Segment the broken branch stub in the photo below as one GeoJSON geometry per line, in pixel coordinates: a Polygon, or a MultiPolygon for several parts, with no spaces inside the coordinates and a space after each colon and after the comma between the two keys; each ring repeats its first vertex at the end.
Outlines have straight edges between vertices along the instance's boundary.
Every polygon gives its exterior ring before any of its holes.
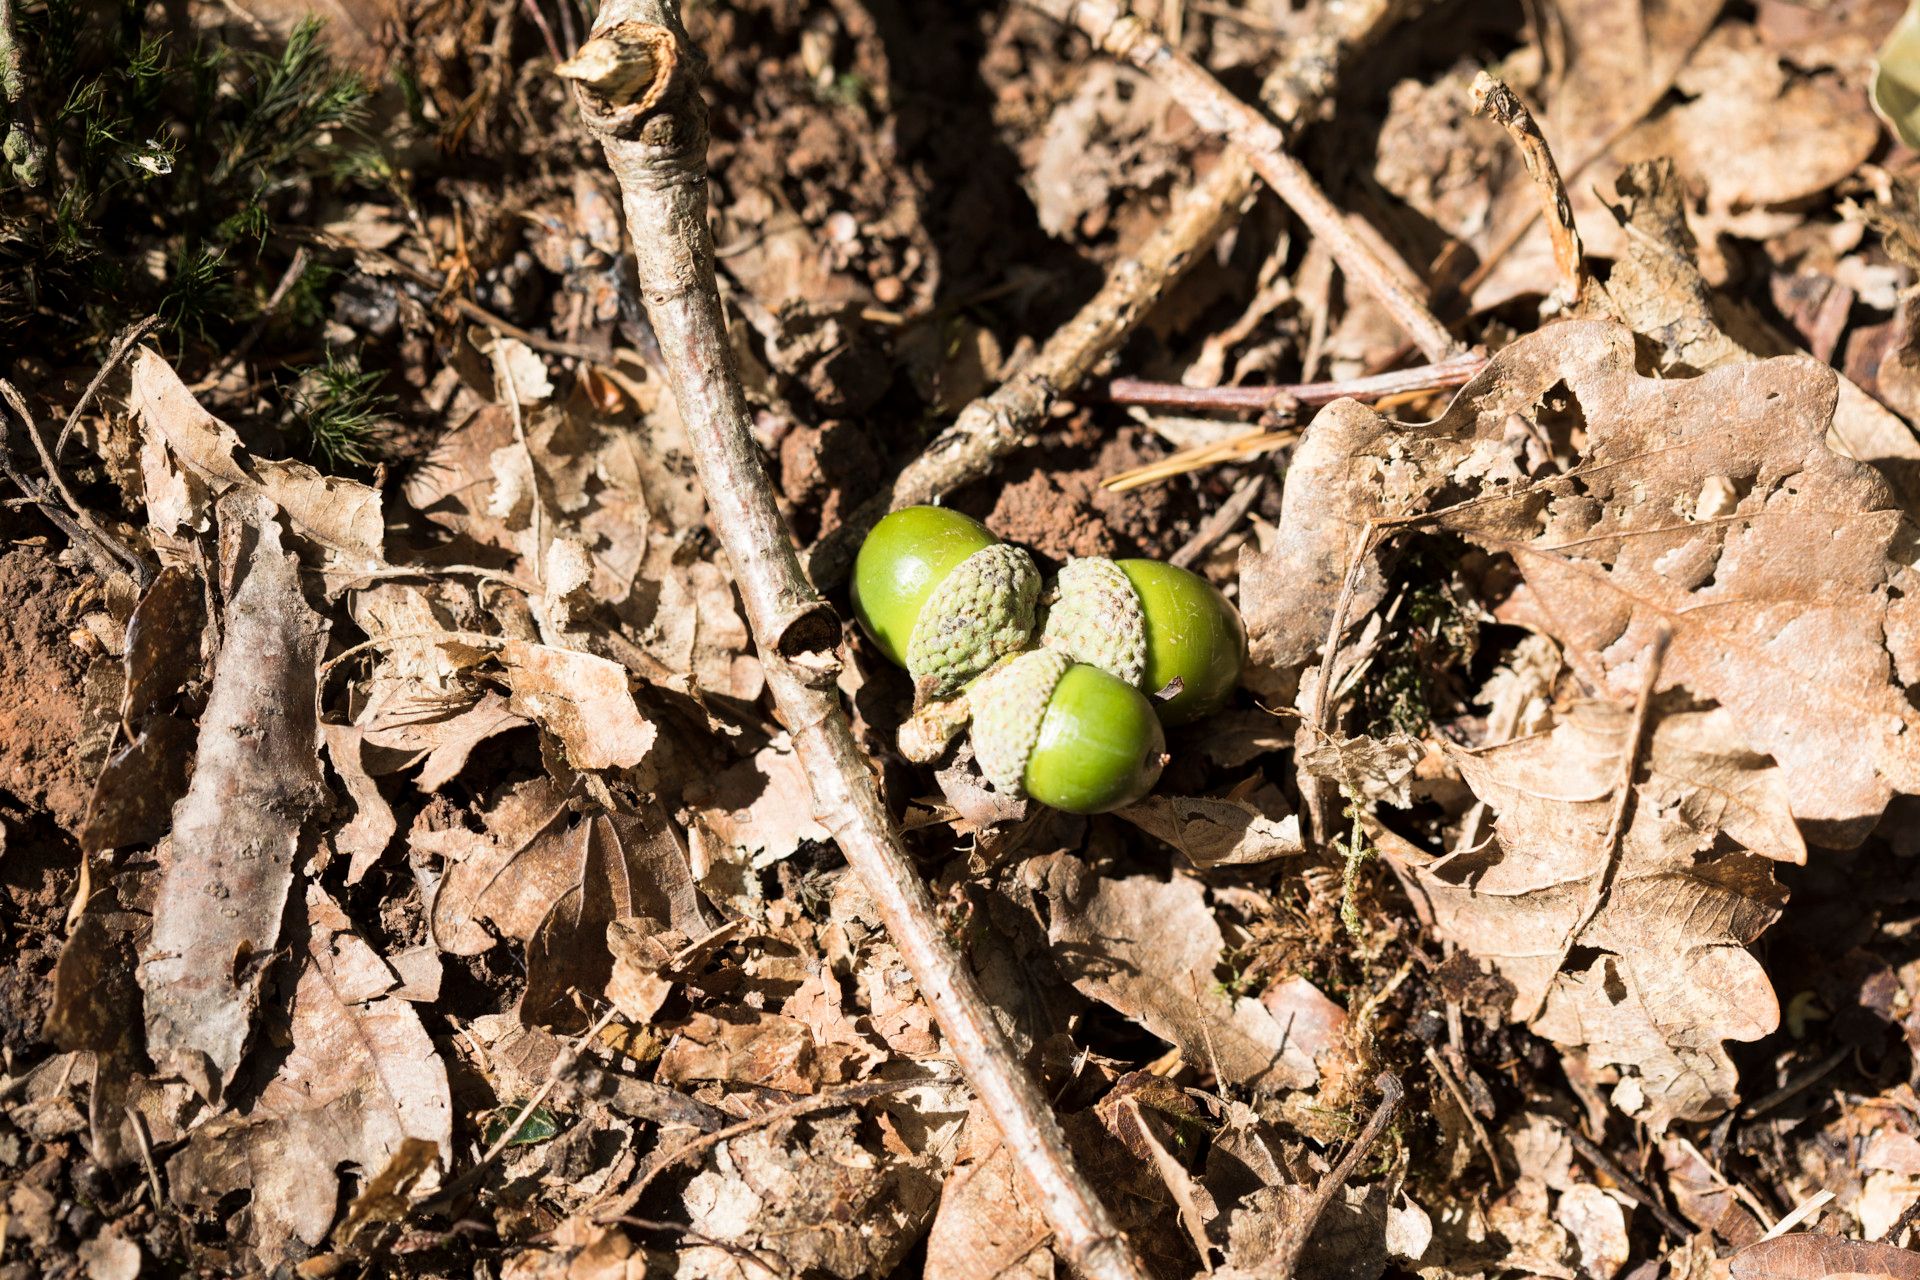
{"type": "Polygon", "coordinates": [[[1074,1166],[1048,1103],[1016,1059],[973,974],[941,930],[932,901],[878,793],[870,764],[859,751],[835,683],[840,622],[805,578],[761,458],[731,354],[716,282],[706,205],[706,108],[698,89],[700,61],[667,0],[612,0],[600,13],[594,36],[565,71],[579,86],[576,97],[621,187],[642,298],[659,344],[716,530],[732,566],[765,667],[766,682],[810,777],[815,806],[878,905],[882,918],[968,1079],[1038,1193],[1061,1252],[1094,1280],[1140,1280],[1141,1269],[1107,1211],[1074,1166]],[[623,61],[632,75],[621,75],[603,63],[623,61]],[[597,65],[585,76],[580,63],[590,52],[597,65]],[[612,97],[591,84],[618,85],[612,97]]]}

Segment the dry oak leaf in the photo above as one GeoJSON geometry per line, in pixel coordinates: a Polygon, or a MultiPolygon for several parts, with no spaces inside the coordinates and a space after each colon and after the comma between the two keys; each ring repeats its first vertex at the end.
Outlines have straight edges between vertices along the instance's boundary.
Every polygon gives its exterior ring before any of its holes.
{"type": "Polygon", "coordinates": [[[1495,842],[1414,868],[1408,881],[1435,933],[1492,965],[1514,988],[1511,1014],[1562,1045],[1585,1046],[1591,1061],[1618,1066],[1631,1083],[1614,1100],[1663,1129],[1669,1121],[1712,1118],[1733,1102],[1738,1077],[1723,1042],[1757,1040],[1778,1025],[1778,1005],[1764,970],[1744,948],[1777,918],[1785,896],[1773,879],[1771,861],[1804,861],[1805,850],[1788,810],[1785,779],[1779,767],[1741,745],[1725,709],[1660,713],[1644,752],[1635,752],[1633,711],[1609,703],[1576,703],[1552,732],[1475,752],[1449,752],[1474,794],[1496,811],[1495,842]],[[1629,752],[1637,763],[1629,821],[1613,849],[1617,793],[1629,752]]]}
{"type": "Polygon", "coordinates": [[[1732,1280],[1920,1280],[1920,1253],[1883,1243],[1849,1240],[1823,1234],[1801,1233],[1755,1242],[1734,1254],[1729,1264],[1732,1280]]]}
{"type": "Polygon", "coordinates": [[[131,403],[149,438],[157,436],[171,456],[197,484],[217,496],[236,488],[265,495],[284,513],[294,536],[318,548],[331,590],[339,590],[354,580],[353,571],[383,567],[384,520],[379,489],[324,474],[299,461],[253,458],[230,427],[203,408],[167,362],[153,350],[142,347],[131,363],[131,403]]]}
{"type": "Polygon", "coordinates": [[[1164,882],[1147,876],[1107,879],[1069,855],[1049,855],[1029,862],[1026,874],[1051,900],[1049,939],[1061,971],[1081,993],[1104,1003],[1180,1049],[1188,1061],[1204,1069],[1217,1070],[1224,1083],[1268,1090],[1310,1088],[1319,1078],[1311,1052],[1289,1038],[1285,1027],[1257,999],[1229,996],[1214,977],[1226,944],[1199,882],[1179,876],[1164,882]]]}
{"type": "Polygon", "coordinates": [[[642,716],[629,689],[626,669],[613,661],[580,651],[516,640],[504,645],[499,655],[506,672],[511,695],[509,710],[536,722],[559,739],[572,766],[579,769],[615,769],[636,767],[649,755],[657,735],[657,727],[642,716]]]}
{"type": "Polygon", "coordinates": [[[706,920],[693,885],[685,849],[663,810],[655,804],[639,813],[601,812],[582,820],[563,841],[574,879],[554,901],[527,943],[527,986],[519,1010],[523,1023],[576,1031],[590,1021],[585,1009],[604,994],[616,960],[608,942],[610,928],[618,920],[645,915],[695,936],[706,933],[706,920]]]}
{"type": "Polygon", "coordinates": [[[1785,204],[1814,195],[1852,175],[1872,154],[1881,136],[1877,121],[1860,108],[1858,88],[1850,89],[1839,76],[1795,74],[1746,24],[1725,24],[1703,40],[1674,84],[1689,100],[1645,122],[1611,149],[1613,159],[1624,162],[1671,155],[1692,182],[1706,189],[1708,208],[1719,210],[1785,204]]]}
{"type": "Polygon", "coordinates": [[[278,945],[304,824],[326,796],[319,760],[318,665],[327,627],[302,594],[298,562],[282,546],[279,520],[271,503],[260,493],[241,489],[218,503],[222,585],[227,607],[190,790],[174,809],[172,847],[153,907],[154,925],[141,955],[148,1049],[162,1072],[180,1077],[209,1101],[218,1099],[244,1058],[263,984],[278,945]]]}
{"type": "Polygon", "coordinates": [[[924,1278],[932,1280],[1054,1280],[1057,1263],[1047,1246],[1052,1234],[1035,1195],[1014,1162],[1012,1151],[977,1103],[964,1125],[953,1169],[942,1189],[938,1210],[927,1236],[924,1278]]]}
{"type": "Polygon", "coordinates": [[[342,910],[318,886],[308,886],[306,936],[298,940],[301,955],[284,1056],[245,1112],[218,1117],[195,1131],[185,1150],[168,1163],[168,1180],[179,1200],[205,1206],[234,1190],[250,1191],[255,1248],[265,1269],[276,1269],[294,1240],[310,1248],[325,1240],[341,1204],[340,1172],[355,1169],[363,1182],[378,1175],[412,1138],[431,1143],[443,1162],[450,1157],[452,1109],[446,1070],[412,1005],[388,993],[399,980],[365,941],[354,935],[342,910]]]}
{"type": "Polygon", "coordinates": [[[1276,788],[1264,783],[1248,795],[1220,797],[1154,796],[1119,811],[1117,815],[1182,852],[1197,869],[1257,864],[1304,852],[1298,816],[1290,812],[1276,788]]]}
{"type": "Polygon", "coordinates": [[[1277,538],[1268,552],[1242,552],[1242,590],[1257,687],[1289,698],[1326,636],[1345,582],[1350,588],[1349,623],[1362,621],[1385,591],[1378,551],[1360,552],[1377,520],[1408,516],[1510,555],[1526,580],[1521,601],[1532,624],[1558,641],[1588,686],[1624,700],[1636,694],[1652,636],[1664,626],[1673,636],[1657,685],[1725,706],[1747,747],[1771,755],[1785,772],[1795,817],[1817,842],[1844,845],[1864,838],[1895,793],[1920,791],[1920,717],[1894,679],[1916,675],[1909,559],[1913,533],[1885,480],[1869,466],[1831,452],[1824,441],[1837,402],[1834,372],[1806,358],[1786,357],[1718,368],[1695,379],[1654,380],[1635,374],[1633,334],[1607,322],[1553,324],[1504,348],[1434,423],[1403,427],[1350,400],[1330,405],[1314,420],[1292,464],[1277,538]],[[1566,473],[1529,474],[1525,442],[1558,432],[1564,442],[1574,420],[1585,426],[1584,453],[1566,473]]]}
{"type": "MultiPolygon", "coordinates": [[[[877,1140],[862,1140],[868,1126],[856,1109],[810,1117],[803,1126],[790,1119],[731,1139],[715,1149],[711,1166],[693,1177],[681,1195],[689,1222],[703,1237],[770,1253],[793,1274],[834,1276],[846,1280],[890,1275],[923,1234],[936,1209],[940,1184],[951,1158],[952,1142],[936,1143],[923,1152],[887,1149],[877,1140]]],[[[696,1245],[682,1253],[681,1276],[756,1276],[715,1245],[696,1245]]]]}
{"type": "Polygon", "coordinates": [[[507,787],[483,816],[481,832],[460,825],[436,830],[417,823],[409,839],[413,850],[439,856],[448,863],[428,912],[432,939],[443,952],[472,956],[490,949],[501,935],[531,943],[560,903],[575,895],[596,866],[601,880],[616,875],[609,867],[617,860],[627,868],[618,877],[632,883],[637,904],[608,918],[645,914],[695,937],[705,932],[706,924],[677,833],[661,813],[597,815],[609,825],[600,837],[612,842],[596,849],[588,819],[574,820],[568,789],[545,777],[507,787]]]}

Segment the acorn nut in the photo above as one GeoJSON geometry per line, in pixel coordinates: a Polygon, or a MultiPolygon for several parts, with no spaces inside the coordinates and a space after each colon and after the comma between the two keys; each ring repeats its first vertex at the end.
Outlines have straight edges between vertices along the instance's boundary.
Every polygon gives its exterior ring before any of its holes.
{"type": "Polygon", "coordinates": [[[1075,814],[1105,813],[1145,797],[1159,777],[1164,760],[1165,735],[1150,703],[1138,690],[1097,667],[1073,662],[1058,650],[1039,647],[1000,664],[977,682],[971,696],[974,712],[972,739],[978,765],[993,786],[1075,814]]]}
{"type": "Polygon", "coordinates": [[[864,630],[888,658],[908,669],[920,700],[949,696],[998,660],[1027,646],[1033,632],[1040,577],[1025,549],[998,541],[982,524],[958,512],[931,506],[912,506],[891,513],[876,524],[861,546],[851,579],[854,610],[864,630]]]}
{"type": "Polygon", "coordinates": [[[1040,642],[1081,663],[1090,664],[1150,694],[1159,694],[1178,680],[1178,692],[1154,704],[1162,723],[1171,726],[1187,723],[1218,710],[1229,698],[1245,661],[1247,644],[1243,625],[1233,605],[1205,579],[1185,569],[1147,559],[1078,558],[1062,567],[1041,623],[1040,642]]]}

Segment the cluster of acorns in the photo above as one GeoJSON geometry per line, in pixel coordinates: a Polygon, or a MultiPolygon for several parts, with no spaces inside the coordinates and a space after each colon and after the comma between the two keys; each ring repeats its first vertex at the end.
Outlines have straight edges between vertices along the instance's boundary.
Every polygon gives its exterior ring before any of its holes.
{"type": "Polygon", "coordinates": [[[901,731],[903,753],[916,760],[935,759],[970,720],[976,764],[993,787],[1077,814],[1102,813],[1140,800],[1157,781],[1165,758],[1163,725],[1185,724],[1220,708],[1232,693],[1246,655],[1245,632],[1235,609],[1209,582],[1186,570],[1150,559],[1073,558],[1046,590],[1027,550],[1001,541],[976,520],[944,508],[917,505],[891,513],[874,527],[859,551],[853,578],[853,605],[862,628],[888,658],[907,669],[915,683],[916,715],[901,731]]]}

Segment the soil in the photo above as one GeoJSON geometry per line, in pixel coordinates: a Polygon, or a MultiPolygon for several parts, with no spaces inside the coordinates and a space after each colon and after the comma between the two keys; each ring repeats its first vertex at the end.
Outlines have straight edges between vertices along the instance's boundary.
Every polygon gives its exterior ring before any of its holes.
{"type": "Polygon", "coordinates": [[[64,830],[76,830],[91,793],[91,781],[84,774],[78,746],[89,725],[83,684],[90,659],[74,640],[85,601],[96,597],[91,580],[64,567],[38,542],[17,544],[0,553],[0,787],[14,809],[46,811],[64,830]]]}

